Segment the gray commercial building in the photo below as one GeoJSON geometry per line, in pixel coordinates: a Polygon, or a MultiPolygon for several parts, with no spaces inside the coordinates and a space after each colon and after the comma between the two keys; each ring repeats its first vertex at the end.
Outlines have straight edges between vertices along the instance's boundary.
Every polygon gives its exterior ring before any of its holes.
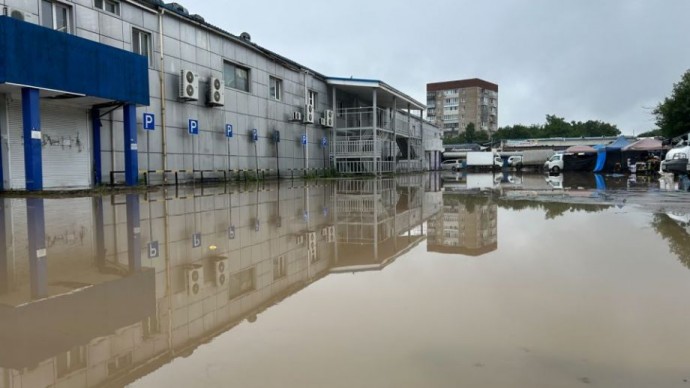
{"type": "Polygon", "coordinates": [[[4,52],[0,62],[0,131],[2,135],[2,180],[4,189],[40,190],[46,188],[88,187],[111,181],[135,185],[146,175],[148,182],[157,183],[176,175],[181,179],[193,179],[203,173],[224,175],[242,170],[281,172],[334,168],[349,172],[378,173],[435,169],[441,151],[439,130],[421,118],[425,106],[381,81],[349,80],[326,76],[256,44],[247,33],[236,36],[210,24],[178,4],[149,0],[6,0],[0,1],[0,46],[4,52]]]}

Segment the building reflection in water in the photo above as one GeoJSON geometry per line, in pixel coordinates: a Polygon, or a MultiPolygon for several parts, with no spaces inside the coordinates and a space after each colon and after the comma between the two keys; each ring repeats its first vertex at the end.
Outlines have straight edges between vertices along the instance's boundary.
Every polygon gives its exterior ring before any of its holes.
{"type": "Polygon", "coordinates": [[[497,250],[498,233],[497,220],[497,206],[491,195],[464,194],[449,192],[443,194],[443,206],[441,211],[428,222],[428,237],[427,250],[432,252],[449,253],[454,253],[471,256],[478,256],[497,250]]]}
{"type": "Polygon", "coordinates": [[[180,356],[188,355],[199,345],[228,330],[245,319],[251,322],[265,309],[332,272],[345,272],[380,269],[424,239],[424,223],[442,208],[438,180],[432,175],[376,180],[342,180],[328,184],[287,182],[239,188],[170,189],[150,194],[68,199],[0,199],[0,388],[61,385],[76,386],[123,385],[180,356]]]}

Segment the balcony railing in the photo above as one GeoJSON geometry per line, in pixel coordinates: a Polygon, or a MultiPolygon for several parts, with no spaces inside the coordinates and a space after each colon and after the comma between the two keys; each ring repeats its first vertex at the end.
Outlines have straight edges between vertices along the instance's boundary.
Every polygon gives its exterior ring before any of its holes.
{"type": "Polygon", "coordinates": [[[374,140],[361,140],[347,141],[341,140],[334,142],[336,156],[346,156],[350,157],[363,156],[372,156],[380,154],[381,147],[380,143],[375,145],[374,140]]]}
{"type": "MultiPolygon", "coordinates": [[[[420,137],[421,131],[421,123],[418,117],[413,117],[408,123],[408,117],[403,114],[398,113],[394,114],[389,110],[378,108],[376,110],[376,129],[392,133],[393,132],[401,136],[420,137]]],[[[352,108],[340,109],[337,111],[336,124],[336,129],[373,129],[374,125],[374,110],[370,107],[364,108],[352,108]]]]}

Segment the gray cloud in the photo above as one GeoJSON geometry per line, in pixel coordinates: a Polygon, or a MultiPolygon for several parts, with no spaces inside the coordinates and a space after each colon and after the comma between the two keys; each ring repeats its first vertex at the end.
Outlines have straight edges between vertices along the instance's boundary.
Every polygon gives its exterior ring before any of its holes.
{"type": "Polygon", "coordinates": [[[570,120],[596,119],[616,124],[625,133],[639,133],[654,127],[650,109],[670,93],[672,86],[690,66],[690,2],[683,0],[657,2],[637,0],[496,0],[488,2],[439,0],[423,2],[352,0],[346,3],[309,0],[290,2],[271,0],[245,3],[231,8],[224,1],[209,0],[196,4],[184,4],[193,13],[199,13],[208,21],[235,34],[248,31],[256,43],[327,75],[380,79],[424,102],[426,82],[478,77],[499,84],[499,125],[543,123],[545,114],[556,114],[570,120]]]}

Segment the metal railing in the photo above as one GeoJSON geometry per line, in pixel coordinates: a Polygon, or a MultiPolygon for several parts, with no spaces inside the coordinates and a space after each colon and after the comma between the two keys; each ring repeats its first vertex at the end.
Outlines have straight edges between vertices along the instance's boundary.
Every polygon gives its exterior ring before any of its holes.
{"type": "Polygon", "coordinates": [[[363,155],[368,156],[372,156],[380,153],[380,144],[376,145],[376,149],[374,146],[375,144],[374,140],[356,140],[352,141],[342,140],[334,141],[335,155],[340,156],[359,156],[363,155]]]}

